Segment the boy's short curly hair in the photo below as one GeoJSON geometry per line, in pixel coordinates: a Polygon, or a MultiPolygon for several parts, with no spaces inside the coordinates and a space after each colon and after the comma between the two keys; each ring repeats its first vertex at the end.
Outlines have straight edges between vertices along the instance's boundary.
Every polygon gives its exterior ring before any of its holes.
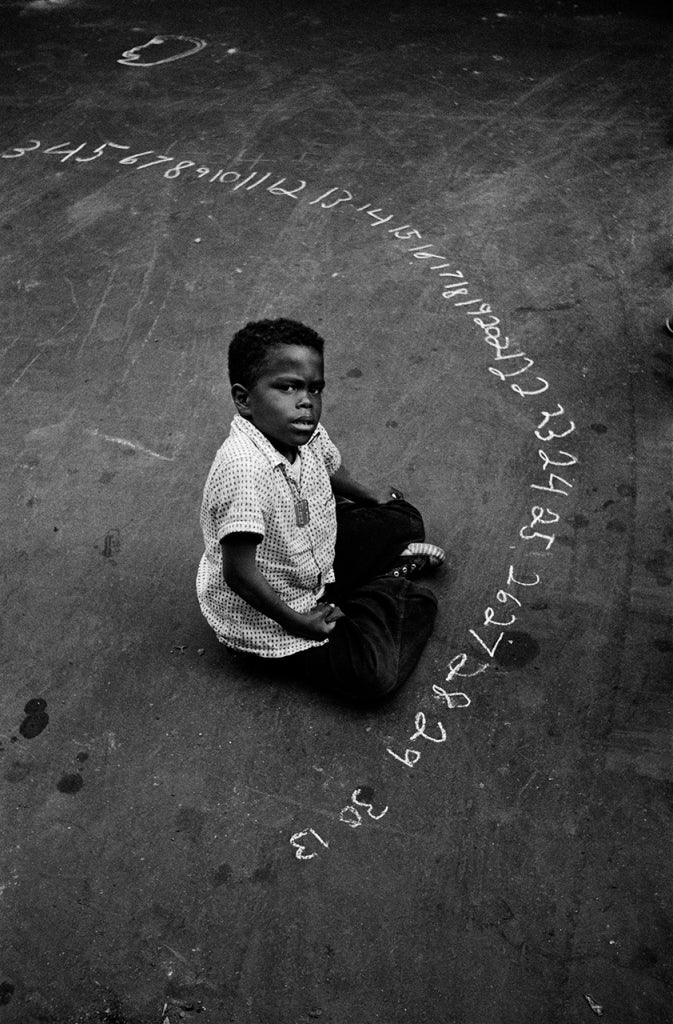
{"type": "Polygon", "coordinates": [[[231,384],[240,384],[247,389],[253,387],[259,379],[269,352],[272,348],[281,345],[299,345],[311,348],[323,355],[324,340],[316,331],[296,321],[285,318],[279,318],[274,320],[266,319],[250,322],[233,336],[228,348],[228,369],[231,384]]]}

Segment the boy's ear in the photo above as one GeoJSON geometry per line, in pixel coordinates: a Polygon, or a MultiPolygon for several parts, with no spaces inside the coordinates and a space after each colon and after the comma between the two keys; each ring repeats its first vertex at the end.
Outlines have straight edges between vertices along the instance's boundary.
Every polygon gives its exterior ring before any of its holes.
{"type": "Polygon", "coordinates": [[[239,414],[246,418],[250,418],[249,401],[249,390],[242,385],[236,383],[231,386],[231,395],[237,410],[239,414]]]}

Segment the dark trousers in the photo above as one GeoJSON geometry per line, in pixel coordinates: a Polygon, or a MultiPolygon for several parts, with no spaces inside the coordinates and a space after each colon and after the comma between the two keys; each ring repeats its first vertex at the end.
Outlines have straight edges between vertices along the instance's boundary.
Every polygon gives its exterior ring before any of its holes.
{"type": "Polygon", "coordinates": [[[334,567],[336,581],[329,585],[323,600],[337,604],[344,613],[324,645],[308,649],[282,659],[283,667],[320,689],[328,689],[353,701],[366,702],[387,696],[399,688],[412,672],[431,633],[437,610],[437,600],[431,590],[407,579],[382,575],[395,564],[396,558],[409,542],[425,539],[421,514],[405,500],[397,499],[381,505],[369,506],[337,499],[337,536],[334,567]]]}

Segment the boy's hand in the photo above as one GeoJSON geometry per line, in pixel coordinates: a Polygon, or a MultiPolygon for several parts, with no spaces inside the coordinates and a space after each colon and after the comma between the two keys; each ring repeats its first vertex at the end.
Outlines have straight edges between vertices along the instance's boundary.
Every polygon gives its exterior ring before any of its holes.
{"type": "Polygon", "coordinates": [[[325,639],[335,627],[336,620],[344,615],[337,606],[329,604],[319,603],[307,613],[296,613],[296,620],[291,631],[296,635],[311,639],[325,639]]]}
{"type": "Polygon", "coordinates": [[[404,497],[397,487],[389,487],[374,491],[360,484],[352,478],[342,463],[338,470],[332,474],[331,479],[332,488],[335,494],[357,502],[374,505],[383,504],[395,499],[404,497]]]}
{"type": "Polygon", "coordinates": [[[380,498],[380,503],[386,503],[394,500],[403,499],[404,495],[400,489],[394,486],[390,486],[384,489],[384,495],[380,498]]]}
{"type": "Polygon", "coordinates": [[[399,488],[391,486],[383,488],[379,491],[371,493],[372,504],[384,504],[397,499],[403,498],[403,495],[399,488]]]}
{"type": "Polygon", "coordinates": [[[335,604],[328,604],[329,611],[326,617],[326,622],[335,622],[339,619],[345,617],[345,613],[335,604]]]}

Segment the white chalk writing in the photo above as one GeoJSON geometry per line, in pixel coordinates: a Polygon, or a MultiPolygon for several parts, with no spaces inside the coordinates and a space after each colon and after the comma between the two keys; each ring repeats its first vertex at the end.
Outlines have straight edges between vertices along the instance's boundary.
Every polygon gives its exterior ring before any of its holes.
{"type": "Polygon", "coordinates": [[[117,63],[131,67],[151,67],[177,60],[194,54],[204,49],[207,44],[204,40],[180,35],[158,35],[151,38],[148,42],[133,47],[123,52],[117,63]],[[186,43],[190,45],[185,49],[183,45],[179,52],[169,56],[157,56],[154,60],[145,55],[142,59],[140,51],[150,47],[161,46],[175,40],[182,44],[186,43]]]}
{"type": "Polygon", "coordinates": [[[323,839],[314,829],[309,828],[294,834],[290,839],[290,843],[295,849],[295,855],[298,860],[309,860],[318,856],[318,851],[315,850],[310,853],[306,853],[307,845],[299,841],[302,840],[307,840],[310,835],[313,839],[325,849],[329,849],[329,843],[323,839]]]}

